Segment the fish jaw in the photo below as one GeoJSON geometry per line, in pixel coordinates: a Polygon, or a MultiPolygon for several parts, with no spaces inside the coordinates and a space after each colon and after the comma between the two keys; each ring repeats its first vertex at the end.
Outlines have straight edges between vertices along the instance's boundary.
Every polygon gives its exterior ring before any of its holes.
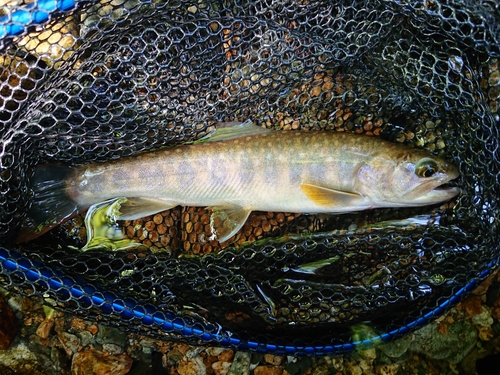
{"type": "Polygon", "coordinates": [[[457,187],[449,187],[445,188],[436,188],[429,191],[429,192],[411,200],[409,203],[417,205],[427,205],[440,203],[449,200],[458,195],[461,191],[461,189],[457,187]]]}
{"type": "Polygon", "coordinates": [[[456,178],[459,176],[458,170],[453,169],[445,173],[439,173],[426,181],[421,183],[404,195],[404,199],[411,205],[425,205],[441,203],[454,197],[460,193],[460,188],[456,187],[443,187],[443,185],[456,178]]]}

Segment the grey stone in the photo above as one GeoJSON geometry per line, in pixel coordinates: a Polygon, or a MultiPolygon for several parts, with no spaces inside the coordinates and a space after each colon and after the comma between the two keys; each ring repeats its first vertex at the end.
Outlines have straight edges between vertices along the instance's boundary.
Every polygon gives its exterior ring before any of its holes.
{"type": "Polygon", "coordinates": [[[455,364],[461,361],[472,349],[477,342],[478,334],[472,323],[468,320],[464,321],[458,321],[447,325],[447,334],[439,333],[439,323],[431,323],[414,333],[415,340],[410,344],[410,350],[417,352],[421,352],[426,354],[433,359],[443,359],[455,364]]]}

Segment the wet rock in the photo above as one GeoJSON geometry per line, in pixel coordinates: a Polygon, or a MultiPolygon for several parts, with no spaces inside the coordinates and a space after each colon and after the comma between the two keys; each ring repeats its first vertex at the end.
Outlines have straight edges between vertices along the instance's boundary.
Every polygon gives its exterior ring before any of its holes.
{"type": "Polygon", "coordinates": [[[227,375],[242,375],[249,374],[250,372],[250,365],[251,357],[250,353],[237,351],[239,352],[235,353],[233,362],[227,375]]]}
{"type": "Polygon", "coordinates": [[[216,356],[216,357],[223,353],[226,349],[225,349],[221,347],[210,347],[206,349],[206,351],[207,355],[212,356],[216,356]]]}
{"type": "Polygon", "coordinates": [[[311,358],[307,357],[302,357],[304,358],[294,358],[285,368],[286,371],[291,375],[301,375],[309,370],[312,366],[312,362],[311,358]]]}
{"type": "Polygon", "coordinates": [[[363,372],[360,366],[354,362],[346,362],[344,366],[346,373],[353,375],[362,375],[363,373],[363,372]]]}
{"type": "Polygon", "coordinates": [[[85,347],[87,346],[95,340],[93,340],[93,336],[90,332],[86,331],[83,331],[77,335],[80,339],[81,344],[84,348],[85,347]]]}
{"type": "Polygon", "coordinates": [[[256,375],[283,375],[283,367],[279,366],[280,367],[266,366],[258,366],[254,369],[253,374],[256,375]]]}
{"type": "Polygon", "coordinates": [[[14,312],[10,306],[6,302],[3,297],[0,297],[0,350],[7,350],[11,344],[17,332],[17,323],[14,312]]]}
{"type": "Polygon", "coordinates": [[[484,327],[488,327],[492,325],[494,321],[489,311],[486,307],[482,306],[481,311],[481,312],[473,317],[472,321],[477,325],[484,327]]]}
{"type": "Polygon", "coordinates": [[[411,344],[412,340],[412,335],[407,335],[403,337],[394,341],[382,344],[378,348],[387,356],[393,358],[397,358],[401,357],[405,353],[406,353],[411,344]]]}
{"type": "Polygon", "coordinates": [[[264,357],[264,361],[269,364],[277,366],[282,364],[283,356],[279,356],[271,354],[265,354],[264,357]]]}
{"type": "Polygon", "coordinates": [[[59,340],[61,343],[63,348],[66,352],[68,356],[69,357],[70,357],[75,353],[76,353],[81,344],[79,338],[75,335],[65,332],[60,332],[58,336],[59,340]]]}
{"type": "Polygon", "coordinates": [[[454,364],[460,362],[471,350],[477,342],[478,333],[470,321],[459,321],[447,325],[447,334],[440,333],[440,324],[435,322],[427,325],[414,333],[415,340],[410,344],[410,350],[417,352],[422,352],[434,359],[444,359],[454,364]]]}
{"type": "Polygon", "coordinates": [[[227,375],[232,364],[230,362],[226,362],[219,361],[212,363],[212,368],[215,374],[216,375],[227,375]]]}
{"type": "Polygon", "coordinates": [[[44,306],[44,310],[46,314],[45,318],[40,324],[36,330],[36,334],[41,338],[46,340],[49,336],[51,331],[54,326],[55,322],[55,318],[60,316],[57,313],[56,315],[54,310],[48,307],[44,306]]]}
{"type": "MultiPolygon", "coordinates": [[[[0,351],[0,364],[9,369],[16,375],[62,375],[67,373],[55,369],[52,364],[50,358],[40,353],[36,353],[25,344],[22,342],[12,346],[8,351],[0,351]]],[[[1,374],[10,374],[6,371],[2,371],[1,374]]]]}
{"type": "Polygon", "coordinates": [[[231,350],[225,350],[219,354],[218,357],[219,361],[223,362],[227,362],[232,360],[234,355],[234,352],[231,350]]]}
{"type": "Polygon", "coordinates": [[[318,365],[318,366],[314,368],[311,375],[329,375],[330,373],[328,366],[329,365],[323,364],[322,365],[318,365]]]}
{"type": "Polygon", "coordinates": [[[124,375],[128,373],[132,366],[132,359],[127,354],[111,355],[106,355],[105,353],[92,349],[88,349],[76,353],[73,357],[71,368],[72,375],[124,375]]]}
{"type": "Polygon", "coordinates": [[[102,349],[103,347],[103,351],[105,351],[113,355],[120,354],[123,352],[123,348],[117,345],[113,344],[103,344],[102,349]]]}
{"type": "Polygon", "coordinates": [[[380,366],[376,366],[376,374],[379,375],[395,375],[398,373],[400,366],[397,362],[393,364],[380,366]]]}
{"type": "Polygon", "coordinates": [[[126,341],[127,333],[123,332],[116,328],[103,325],[99,325],[99,329],[96,336],[96,342],[100,344],[116,344],[122,346],[126,346],[126,341]]]}
{"type": "Polygon", "coordinates": [[[463,309],[466,313],[468,317],[472,317],[481,313],[482,311],[482,303],[481,298],[479,295],[471,294],[463,301],[457,306],[457,310],[459,310],[463,309]]]}
{"type": "Polygon", "coordinates": [[[201,358],[199,356],[194,358],[187,358],[179,363],[177,370],[180,375],[206,375],[206,367],[201,358]]]}

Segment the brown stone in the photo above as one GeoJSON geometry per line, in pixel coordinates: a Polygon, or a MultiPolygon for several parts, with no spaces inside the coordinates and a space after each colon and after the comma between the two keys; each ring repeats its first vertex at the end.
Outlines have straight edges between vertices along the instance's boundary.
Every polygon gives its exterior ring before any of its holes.
{"type": "Polygon", "coordinates": [[[49,335],[55,322],[52,316],[51,318],[47,318],[42,322],[41,322],[36,331],[37,336],[44,339],[48,338],[49,335]]]}
{"type": "Polygon", "coordinates": [[[448,334],[448,328],[447,324],[446,324],[442,322],[440,322],[439,325],[438,332],[442,334],[448,334]]]}
{"type": "Polygon", "coordinates": [[[217,361],[212,364],[212,368],[215,375],[225,375],[228,373],[231,366],[231,363],[229,362],[217,361]]]}
{"type": "Polygon", "coordinates": [[[218,357],[219,361],[226,362],[228,362],[232,360],[234,356],[234,354],[233,350],[224,350],[218,357]]]}
{"type": "Polygon", "coordinates": [[[282,363],[283,357],[284,356],[279,356],[271,354],[265,354],[264,357],[264,361],[269,364],[276,366],[280,365],[282,363]]]}
{"type": "Polygon", "coordinates": [[[86,328],[87,327],[86,323],[83,319],[79,318],[73,317],[70,321],[71,328],[76,332],[83,332],[86,328]]]}
{"type": "Polygon", "coordinates": [[[457,309],[464,309],[468,317],[472,317],[481,313],[482,311],[482,304],[481,297],[477,295],[471,294],[463,301],[457,306],[457,309]]]}
{"type": "Polygon", "coordinates": [[[177,370],[179,375],[206,375],[206,367],[200,357],[196,357],[194,358],[187,358],[179,363],[177,370]]]}
{"type": "Polygon", "coordinates": [[[71,368],[72,375],[124,375],[128,373],[132,366],[132,358],[126,354],[112,355],[108,355],[94,349],[88,349],[76,353],[73,357],[71,368]]]}
{"type": "Polygon", "coordinates": [[[283,375],[283,367],[265,366],[257,366],[254,370],[253,374],[256,375],[283,375]]]}
{"type": "Polygon", "coordinates": [[[490,276],[477,287],[472,293],[472,294],[479,295],[485,294],[491,284],[495,278],[497,278],[498,273],[496,273],[490,276]]]}
{"type": "Polygon", "coordinates": [[[93,335],[98,334],[96,333],[100,330],[99,329],[96,325],[93,324],[89,326],[88,325],[87,330],[93,335]]]}
{"type": "Polygon", "coordinates": [[[0,350],[7,350],[12,342],[17,332],[17,322],[14,313],[3,297],[0,297],[0,350]]]}

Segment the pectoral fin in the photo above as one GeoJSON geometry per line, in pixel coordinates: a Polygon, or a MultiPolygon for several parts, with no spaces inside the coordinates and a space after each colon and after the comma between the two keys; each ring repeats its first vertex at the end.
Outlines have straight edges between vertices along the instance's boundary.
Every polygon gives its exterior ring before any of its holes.
{"type": "Polygon", "coordinates": [[[212,214],[210,218],[210,226],[212,233],[211,240],[216,239],[220,242],[226,241],[236,233],[239,231],[246,221],[251,211],[240,206],[234,205],[227,205],[219,206],[208,207],[212,210],[212,214]]]}
{"type": "Polygon", "coordinates": [[[330,189],[311,184],[302,184],[301,187],[302,191],[306,194],[308,198],[312,200],[318,206],[335,208],[344,207],[350,207],[354,206],[364,198],[360,194],[330,189]]]}
{"type": "Polygon", "coordinates": [[[121,204],[119,220],[133,220],[158,213],[172,208],[177,206],[171,202],[166,201],[157,199],[136,197],[137,198],[127,198],[127,201],[121,204]]]}

